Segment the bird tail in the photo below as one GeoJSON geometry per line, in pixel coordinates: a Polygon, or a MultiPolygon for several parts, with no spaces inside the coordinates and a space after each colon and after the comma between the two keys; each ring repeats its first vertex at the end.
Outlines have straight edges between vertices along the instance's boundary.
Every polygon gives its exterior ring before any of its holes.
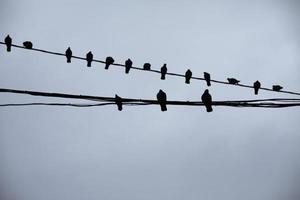
{"type": "Polygon", "coordinates": [[[125,69],[125,73],[128,74],[130,70],[130,67],[126,67],[125,69]]]}
{"type": "Polygon", "coordinates": [[[190,84],[190,79],[187,79],[187,77],[185,83],[188,84],[190,84]]]}
{"type": "Polygon", "coordinates": [[[71,63],[71,57],[68,57],[67,59],[67,63],[71,63]]]}
{"type": "Polygon", "coordinates": [[[87,67],[91,67],[91,61],[88,61],[87,63],[87,67]]]}
{"type": "Polygon", "coordinates": [[[165,80],[165,74],[161,74],[161,80],[165,80]]]}
{"type": "Polygon", "coordinates": [[[208,112],[212,112],[213,110],[211,105],[207,105],[206,108],[207,113],[208,112]]]}
{"type": "Polygon", "coordinates": [[[122,104],[120,104],[116,105],[118,106],[118,110],[121,111],[122,111],[122,104]]]}
{"type": "Polygon", "coordinates": [[[106,62],[105,67],[106,70],[109,69],[109,64],[107,63],[106,62]]]}
{"type": "Polygon", "coordinates": [[[162,112],[167,111],[167,107],[166,104],[160,104],[161,108],[161,111],[164,111],[162,112]]]}
{"type": "Polygon", "coordinates": [[[10,52],[11,50],[11,46],[9,45],[7,45],[7,52],[10,52]]]}
{"type": "Polygon", "coordinates": [[[207,86],[211,86],[211,84],[210,80],[206,80],[207,84],[207,86]]]}
{"type": "Polygon", "coordinates": [[[255,95],[258,95],[258,90],[260,89],[256,88],[255,89],[255,95]]]}

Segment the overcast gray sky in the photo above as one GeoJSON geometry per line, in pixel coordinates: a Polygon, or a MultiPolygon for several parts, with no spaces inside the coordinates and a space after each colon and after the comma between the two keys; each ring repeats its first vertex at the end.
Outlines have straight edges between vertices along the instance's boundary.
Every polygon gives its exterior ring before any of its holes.
{"type": "MultiPolygon", "coordinates": [[[[158,106],[126,107],[120,113],[115,106],[94,108],[28,107],[0,108],[0,200],[100,200],[168,200],[196,200],[200,199],[211,200],[299,200],[300,170],[300,143],[299,108],[272,109],[250,108],[229,108],[215,107],[213,113],[206,113],[204,108],[171,106],[163,114],[158,106]]],[[[228,77],[236,77],[246,84],[251,84],[258,79],[266,87],[279,83],[289,90],[300,92],[300,5],[298,0],[268,1],[264,0],[244,1],[235,0],[223,1],[136,0],[118,1],[88,0],[82,1],[60,0],[0,0],[0,37],[4,39],[7,34],[12,35],[13,43],[20,44],[26,40],[32,40],[34,47],[64,52],[69,45],[75,55],[84,56],[91,49],[95,58],[102,59],[112,55],[119,64],[130,58],[137,67],[149,61],[155,70],[167,63],[170,72],[184,73],[189,67],[196,76],[202,76],[203,71],[208,71],[214,79],[224,80],[228,77]]],[[[3,45],[0,50],[0,87],[5,88],[106,96],[112,96],[116,93],[123,97],[154,99],[159,89],[166,91],[170,100],[199,100],[206,87],[205,82],[193,81],[187,86],[182,78],[170,77],[161,82],[160,75],[132,70],[127,76],[123,68],[111,67],[107,72],[101,64],[93,63],[90,69],[83,60],[73,60],[71,64],[67,64],[65,58],[13,48],[11,53],[7,53],[3,45]]],[[[246,99],[257,97],[248,89],[214,84],[209,88],[214,100],[246,99]]],[[[0,94],[0,103],[29,102],[44,100],[36,97],[0,94]]],[[[261,90],[257,98],[280,97],[294,97],[261,90]]]]}

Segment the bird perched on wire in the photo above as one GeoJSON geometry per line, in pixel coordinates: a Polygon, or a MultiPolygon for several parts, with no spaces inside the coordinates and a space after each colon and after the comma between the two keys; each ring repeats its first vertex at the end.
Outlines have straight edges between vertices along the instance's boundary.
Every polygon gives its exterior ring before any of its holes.
{"type": "Polygon", "coordinates": [[[209,81],[211,81],[210,74],[206,72],[204,72],[204,79],[206,80],[207,86],[211,86],[211,82],[209,81]]]}
{"type": "Polygon", "coordinates": [[[87,66],[87,67],[91,67],[91,64],[93,60],[93,55],[91,51],[90,51],[86,54],[87,66]]]}
{"type": "Polygon", "coordinates": [[[230,85],[231,84],[237,84],[241,81],[234,78],[227,78],[227,79],[230,85]]]}
{"type": "Polygon", "coordinates": [[[212,112],[213,111],[212,106],[212,97],[209,93],[209,91],[210,90],[206,89],[201,97],[201,99],[206,108],[207,113],[208,112],[212,112]]]}
{"type": "Polygon", "coordinates": [[[185,82],[186,84],[190,84],[190,80],[192,76],[192,71],[189,69],[188,69],[185,74],[185,82]]]}
{"type": "Polygon", "coordinates": [[[272,89],[275,91],[281,91],[279,90],[283,89],[283,87],[279,85],[273,85],[272,89]]]}
{"type": "Polygon", "coordinates": [[[122,98],[120,97],[116,94],[115,97],[115,102],[117,105],[119,111],[122,111],[122,98]]]}
{"type": "Polygon", "coordinates": [[[10,52],[11,51],[12,39],[9,35],[7,35],[4,40],[5,43],[7,47],[7,52],[10,52]]]}
{"type": "Polygon", "coordinates": [[[67,63],[71,63],[72,53],[72,51],[69,46],[68,48],[65,52],[65,55],[67,59],[67,63]]]}
{"type": "Polygon", "coordinates": [[[261,84],[257,79],[257,81],[253,83],[254,91],[255,95],[257,95],[259,90],[261,86],[261,84]]]}
{"type": "Polygon", "coordinates": [[[167,64],[164,64],[161,68],[161,80],[165,80],[165,76],[167,72],[167,64]]]}
{"type": "Polygon", "coordinates": [[[132,66],[133,62],[129,59],[128,58],[125,62],[125,73],[128,74],[132,66]]]}
{"type": "Polygon", "coordinates": [[[113,58],[109,56],[110,57],[106,57],[105,68],[105,69],[109,69],[109,66],[114,63],[114,59],[113,58]]]}
{"type": "Polygon", "coordinates": [[[167,98],[166,93],[161,90],[159,90],[159,92],[157,94],[157,98],[159,105],[160,103],[161,111],[167,111],[167,107],[166,104],[167,98]]]}
{"type": "Polygon", "coordinates": [[[150,63],[146,63],[143,65],[143,69],[146,70],[150,70],[151,68],[151,64],[150,63]]]}
{"type": "Polygon", "coordinates": [[[32,49],[33,47],[33,45],[31,41],[25,41],[24,43],[23,41],[23,46],[27,49],[32,49]]]}

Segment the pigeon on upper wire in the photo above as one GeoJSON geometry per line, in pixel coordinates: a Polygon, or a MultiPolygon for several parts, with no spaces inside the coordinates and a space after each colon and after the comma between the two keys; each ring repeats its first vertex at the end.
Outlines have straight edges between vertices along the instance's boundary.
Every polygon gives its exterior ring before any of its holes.
{"type": "Polygon", "coordinates": [[[10,52],[11,51],[12,39],[8,34],[4,40],[5,43],[7,47],[7,52],[10,52]]]}
{"type": "Polygon", "coordinates": [[[125,73],[128,74],[130,70],[130,69],[132,66],[133,62],[129,59],[128,58],[125,62],[125,73]]]}
{"type": "Polygon", "coordinates": [[[167,98],[166,93],[161,90],[159,90],[159,92],[157,94],[157,98],[159,105],[160,103],[161,111],[167,111],[167,107],[166,104],[167,98]]]}
{"type": "Polygon", "coordinates": [[[72,53],[72,51],[69,46],[68,48],[65,52],[65,55],[67,59],[67,63],[71,63],[72,53]]]}
{"type": "Polygon", "coordinates": [[[149,63],[145,63],[143,67],[144,70],[150,70],[151,68],[151,64],[149,63]]]}
{"type": "Polygon", "coordinates": [[[109,57],[106,58],[105,67],[105,69],[108,69],[110,65],[114,63],[114,59],[113,58],[109,56],[109,57]]]}
{"type": "Polygon", "coordinates": [[[207,112],[211,112],[213,111],[212,106],[212,97],[209,93],[209,91],[210,90],[206,89],[201,97],[202,101],[206,108],[207,112]]]}
{"type": "Polygon", "coordinates": [[[161,68],[161,80],[165,80],[165,76],[167,72],[167,66],[165,63],[161,68]]]}
{"type": "Polygon", "coordinates": [[[257,81],[253,83],[254,91],[255,95],[257,95],[259,90],[261,86],[261,84],[257,79],[257,81]]]}
{"type": "Polygon", "coordinates": [[[204,72],[204,79],[206,80],[207,84],[207,86],[211,86],[211,82],[209,81],[211,81],[210,74],[206,72],[204,72]]]}
{"type": "Polygon", "coordinates": [[[119,111],[122,111],[122,98],[120,97],[116,94],[115,97],[115,102],[117,105],[119,111]]]}
{"type": "Polygon", "coordinates": [[[23,41],[23,46],[27,49],[32,49],[33,47],[33,45],[31,41],[25,41],[24,43],[23,41]]]}
{"type": "Polygon", "coordinates": [[[90,51],[86,54],[87,66],[87,67],[91,67],[91,63],[93,60],[93,55],[91,51],[90,51]]]}
{"type": "Polygon", "coordinates": [[[238,84],[240,81],[234,78],[227,78],[227,79],[230,85],[231,84],[238,84]]]}
{"type": "Polygon", "coordinates": [[[279,85],[273,85],[272,89],[275,91],[281,91],[279,90],[283,89],[283,87],[279,85]]]}
{"type": "Polygon", "coordinates": [[[185,82],[186,84],[190,84],[190,80],[192,76],[192,71],[189,69],[188,69],[185,74],[185,82]]]}

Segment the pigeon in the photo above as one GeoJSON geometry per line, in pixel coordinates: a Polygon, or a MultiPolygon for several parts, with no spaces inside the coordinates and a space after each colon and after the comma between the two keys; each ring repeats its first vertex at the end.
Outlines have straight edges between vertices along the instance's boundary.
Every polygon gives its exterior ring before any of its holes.
{"type": "Polygon", "coordinates": [[[145,63],[143,67],[144,70],[150,70],[151,68],[151,64],[149,63],[145,63]]]}
{"type": "Polygon", "coordinates": [[[190,80],[192,76],[192,73],[190,69],[188,69],[185,74],[185,82],[186,84],[190,84],[190,80]]]}
{"type": "Polygon", "coordinates": [[[119,111],[122,111],[123,107],[122,109],[122,98],[117,95],[115,95],[115,102],[117,105],[119,111]]]}
{"type": "Polygon", "coordinates": [[[7,52],[10,52],[11,51],[12,39],[9,35],[7,35],[4,41],[7,47],[7,52]]]}
{"type": "Polygon", "coordinates": [[[207,86],[211,86],[211,82],[209,81],[211,81],[210,74],[206,72],[204,72],[204,79],[206,80],[207,84],[207,86]]]}
{"type": "Polygon", "coordinates": [[[133,63],[132,62],[130,59],[127,59],[125,62],[125,73],[128,74],[130,70],[130,68],[131,68],[133,63]]]}
{"type": "Polygon", "coordinates": [[[257,95],[259,90],[261,86],[261,84],[257,79],[257,81],[253,83],[253,84],[255,95],[257,95]]]}
{"type": "Polygon", "coordinates": [[[67,63],[71,63],[72,51],[69,46],[65,53],[65,55],[67,59],[67,63]]]}
{"type": "Polygon", "coordinates": [[[227,79],[230,85],[231,84],[238,84],[240,81],[234,78],[227,78],[227,79]]]}
{"type": "Polygon", "coordinates": [[[114,63],[114,59],[111,57],[106,57],[105,68],[106,69],[108,69],[110,65],[114,63]]]}
{"type": "Polygon", "coordinates": [[[161,68],[161,80],[165,80],[165,76],[167,72],[167,66],[165,63],[161,68]]]}
{"type": "Polygon", "coordinates": [[[93,55],[91,51],[90,51],[86,54],[87,66],[87,67],[91,67],[91,63],[93,60],[93,55]]]}
{"type": "Polygon", "coordinates": [[[24,41],[26,42],[23,42],[23,46],[27,49],[32,49],[33,47],[33,46],[32,42],[28,41],[24,41]]]}
{"type": "Polygon", "coordinates": [[[275,91],[281,91],[279,90],[283,89],[283,87],[279,85],[273,85],[272,89],[275,91]]]}
{"type": "Polygon", "coordinates": [[[213,111],[212,106],[212,97],[209,93],[209,91],[210,90],[206,89],[203,94],[201,98],[204,105],[205,105],[206,109],[207,112],[211,112],[213,111]]]}
{"type": "Polygon", "coordinates": [[[161,111],[167,111],[166,103],[167,99],[166,93],[161,90],[159,90],[159,92],[157,94],[157,98],[159,105],[160,103],[161,111]]]}

